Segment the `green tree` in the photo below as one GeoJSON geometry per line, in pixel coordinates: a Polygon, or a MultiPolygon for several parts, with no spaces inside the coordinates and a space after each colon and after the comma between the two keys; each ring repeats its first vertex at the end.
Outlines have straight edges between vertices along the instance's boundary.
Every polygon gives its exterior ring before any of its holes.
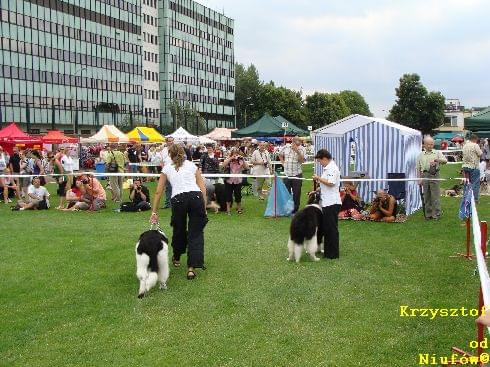
{"type": "MultiPolygon", "coordinates": [[[[192,134],[197,135],[202,135],[208,132],[205,121],[196,109],[186,100],[183,105],[177,100],[175,98],[171,103],[171,108],[170,108],[174,125],[171,129],[171,132],[175,131],[178,127],[182,127],[192,134]]],[[[166,132],[168,134],[167,130],[166,132]]]]}
{"type": "Polygon", "coordinates": [[[256,105],[251,115],[251,120],[254,121],[260,118],[265,112],[272,116],[276,116],[280,115],[303,128],[306,121],[306,115],[303,100],[300,92],[283,87],[276,87],[272,81],[261,86],[256,105]]]}
{"type": "Polygon", "coordinates": [[[315,92],[314,94],[306,97],[305,108],[309,123],[315,129],[319,128],[350,115],[350,110],[339,94],[332,94],[315,92]]]}
{"type": "Polygon", "coordinates": [[[356,91],[344,90],[339,93],[340,97],[342,98],[349,109],[351,114],[358,114],[368,116],[372,116],[369,107],[364,98],[361,94],[356,91]]]}
{"type": "Polygon", "coordinates": [[[445,97],[439,92],[428,92],[425,86],[421,83],[419,75],[415,74],[404,74],[400,79],[400,84],[396,91],[397,101],[390,111],[389,119],[406,126],[419,130],[424,134],[429,134],[443,123],[444,119],[445,97]]]}
{"type": "Polygon", "coordinates": [[[255,112],[257,101],[258,103],[258,97],[262,83],[260,80],[258,71],[254,65],[252,64],[247,67],[239,63],[235,63],[235,94],[236,116],[238,127],[243,127],[245,123],[245,110],[247,115],[247,119],[249,122],[252,118],[248,117],[255,112]]]}

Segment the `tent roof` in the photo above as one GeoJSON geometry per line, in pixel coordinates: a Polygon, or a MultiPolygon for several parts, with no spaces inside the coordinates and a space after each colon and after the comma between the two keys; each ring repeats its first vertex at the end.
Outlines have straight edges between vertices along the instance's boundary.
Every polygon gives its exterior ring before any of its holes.
{"type": "Polygon", "coordinates": [[[126,134],[131,141],[144,142],[162,142],[166,139],[153,128],[147,127],[137,127],[133,129],[133,130],[126,134]]]}
{"type": "Polygon", "coordinates": [[[213,140],[205,135],[198,137],[200,145],[201,144],[215,144],[216,142],[217,141],[213,140]]]}
{"type": "Polygon", "coordinates": [[[420,136],[421,132],[419,131],[382,118],[377,118],[354,114],[330,124],[314,131],[314,134],[327,135],[337,136],[341,136],[348,132],[365,125],[375,122],[397,129],[404,135],[414,135],[420,136]]]}
{"type": "Polygon", "coordinates": [[[279,114],[278,116],[274,117],[274,119],[278,121],[282,129],[282,123],[287,123],[288,125],[287,132],[286,130],[286,135],[293,135],[291,134],[298,135],[309,135],[309,132],[302,129],[298,127],[294,124],[279,114]]]}
{"type": "Polygon", "coordinates": [[[191,134],[182,127],[179,127],[175,132],[167,136],[174,138],[174,140],[181,142],[186,142],[188,143],[195,144],[199,143],[199,139],[198,137],[191,134]]]}
{"type": "Polygon", "coordinates": [[[203,136],[205,136],[213,140],[231,140],[232,138],[232,132],[236,130],[236,129],[221,128],[217,127],[209,133],[203,136]]]}
{"type": "Polygon", "coordinates": [[[47,144],[55,144],[72,143],[76,143],[78,142],[78,138],[66,136],[61,131],[57,130],[50,130],[52,131],[48,131],[48,132],[45,136],[41,137],[42,141],[47,144]]]}
{"type": "Polygon", "coordinates": [[[485,131],[486,130],[490,130],[490,107],[483,110],[475,116],[466,118],[464,119],[464,123],[465,129],[473,131],[481,130],[485,131]]]}
{"type": "Polygon", "coordinates": [[[8,142],[29,143],[42,143],[41,139],[37,137],[31,136],[23,132],[15,123],[11,123],[11,124],[5,127],[4,129],[0,130],[0,141],[8,142]]]}
{"type": "Polygon", "coordinates": [[[82,138],[80,142],[84,143],[129,143],[129,138],[114,125],[104,125],[96,134],[91,137],[86,139],[82,138]]]}
{"type": "Polygon", "coordinates": [[[435,140],[449,140],[455,137],[456,136],[464,136],[464,133],[462,132],[440,132],[433,136],[434,141],[435,140]]]}
{"type": "MultiPolygon", "coordinates": [[[[277,137],[285,135],[285,129],[282,128],[282,121],[275,118],[266,113],[260,118],[260,119],[251,125],[242,129],[232,132],[232,137],[277,137]]],[[[297,127],[282,117],[280,117],[283,121],[287,121],[289,125],[286,131],[286,135],[307,134],[307,132],[297,127]]]]}

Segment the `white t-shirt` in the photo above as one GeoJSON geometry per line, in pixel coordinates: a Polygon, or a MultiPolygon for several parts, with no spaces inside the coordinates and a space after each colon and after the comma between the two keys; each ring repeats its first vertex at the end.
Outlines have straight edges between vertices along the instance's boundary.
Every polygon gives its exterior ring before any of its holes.
{"type": "Polygon", "coordinates": [[[266,175],[270,174],[270,162],[271,162],[269,154],[265,149],[263,153],[259,151],[261,150],[257,149],[252,153],[251,160],[253,166],[251,170],[251,173],[255,175],[266,175]],[[264,166],[263,162],[267,164],[267,166],[264,166]]]}
{"type": "MultiPolygon", "coordinates": [[[[46,196],[46,201],[49,208],[49,201],[48,199],[50,195],[47,189],[43,186],[41,186],[38,188],[31,184],[28,188],[28,194],[31,194],[35,196],[41,200],[43,200],[43,197],[46,196]]],[[[30,196],[30,199],[34,200],[36,199],[32,199],[30,196]]]]}
{"type": "Polygon", "coordinates": [[[322,207],[329,206],[337,204],[341,205],[341,201],[339,189],[340,185],[340,172],[338,167],[333,160],[324,168],[321,177],[331,183],[335,186],[328,186],[320,182],[321,195],[322,207]]]}
{"type": "Polygon", "coordinates": [[[173,163],[165,164],[162,171],[167,177],[172,187],[172,197],[185,192],[201,191],[197,184],[195,175],[197,170],[197,166],[193,163],[186,160],[177,172],[173,163]]]}
{"type": "Polygon", "coordinates": [[[171,158],[170,157],[168,153],[168,147],[165,147],[161,150],[160,155],[160,164],[163,166],[172,164],[171,158]]]}
{"type": "Polygon", "coordinates": [[[73,173],[73,159],[69,156],[65,154],[61,157],[61,164],[65,172],[73,173]]]}

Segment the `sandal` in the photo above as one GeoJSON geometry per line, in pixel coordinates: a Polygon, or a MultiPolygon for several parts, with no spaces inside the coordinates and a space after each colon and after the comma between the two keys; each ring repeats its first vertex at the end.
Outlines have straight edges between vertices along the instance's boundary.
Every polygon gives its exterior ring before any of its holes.
{"type": "Polygon", "coordinates": [[[174,267],[180,267],[181,265],[180,261],[176,259],[173,256],[172,258],[172,263],[174,267]]]}
{"type": "Polygon", "coordinates": [[[237,209],[237,213],[239,214],[243,214],[243,209],[237,209]]]}
{"type": "Polygon", "coordinates": [[[188,269],[187,274],[187,279],[189,280],[193,280],[196,276],[196,274],[194,270],[192,269],[188,269]]]}

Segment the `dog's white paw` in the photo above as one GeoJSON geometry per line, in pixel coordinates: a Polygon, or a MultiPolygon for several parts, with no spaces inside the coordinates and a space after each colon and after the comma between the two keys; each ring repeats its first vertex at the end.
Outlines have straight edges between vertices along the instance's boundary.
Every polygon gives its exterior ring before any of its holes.
{"type": "Polygon", "coordinates": [[[159,289],[162,290],[167,290],[167,286],[166,283],[161,283],[159,289]]]}
{"type": "Polygon", "coordinates": [[[320,258],[316,257],[312,259],[314,260],[312,261],[316,261],[314,262],[320,261],[320,258]]]}

